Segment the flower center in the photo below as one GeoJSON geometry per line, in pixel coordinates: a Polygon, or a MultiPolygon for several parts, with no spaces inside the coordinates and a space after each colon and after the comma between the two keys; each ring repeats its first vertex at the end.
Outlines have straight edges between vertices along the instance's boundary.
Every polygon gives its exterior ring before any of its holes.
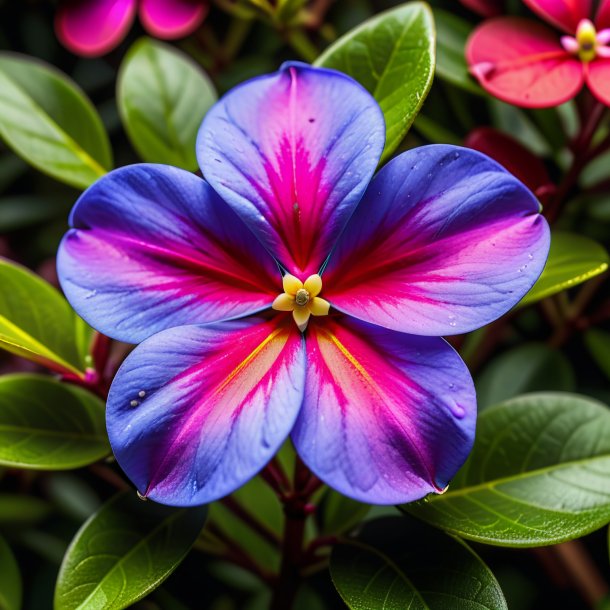
{"type": "Polygon", "coordinates": [[[309,302],[310,298],[309,292],[303,288],[297,291],[295,297],[295,301],[298,306],[303,306],[307,304],[309,302]]]}
{"type": "Polygon", "coordinates": [[[328,314],[331,305],[325,300],[318,296],[322,289],[322,278],[317,274],[311,275],[303,282],[291,274],[286,274],[283,278],[283,293],[277,296],[272,305],[272,308],[279,311],[292,311],[294,320],[301,332],[304,332],[307,327],[310,316],[323,316],[328,314]]]}
{"type": "Polygon", "coordinates": [[[589,19],[584,19],[579,22],[575,37],[569,36],[563,36],[560,41],[565,50],[572,54],[577,56],[582,62],[590,62],[598,56],[603,57],[610,57],[610,49],[607,45],[610,41],[610,29],[605,29],[597,32],[593,23],[589,19]]]}

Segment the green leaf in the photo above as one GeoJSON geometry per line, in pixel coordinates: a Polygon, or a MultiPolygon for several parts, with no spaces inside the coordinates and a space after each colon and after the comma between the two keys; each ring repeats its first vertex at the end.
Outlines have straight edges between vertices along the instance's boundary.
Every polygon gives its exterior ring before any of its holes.
{"type": "Polygon", "coordinates": [[[4,539],[0,536],[0,610],[20,610],[21,606],[22,588],[21,577],[17,563],[10,548],[4,539]]]}
{"type": "Polygon", "coordinates": [[[162,583],[177,567],[186,556],[204,524],[207,510],[205,506],[186,509],[178,509],[139,500],[134,492],[126,492],[116,496],[108,502],[81,527],[69,547],[61,566],[56,587],[54,610],[96,609],[119,610],[129,606],[145,596],[162,583]]]}
{"type": "Polygon", "coordinates": [[[521,345],[498,356],[486,367],[476,383],[477,393],[477,400],[479,411],[521,394],[538,391],[573,391],[575,387],[574,373],[568,360],[562,353],[543,344],[532,344],[521,345]]]}
{"type": "Polygon", "coordinates": [[[122,121],[134,148],[145,161],[170,164],[189,170],[195,170],[198,166],[195,154],[195,145],[197,133],[204,116],[217,98],[213,85],[205,73],[190,57],[171,46],[148,38],[141,38],[130,48],[120,69],[117,84],[117,100],[122,121]]]}
{"type": "Polygon", "coordinates": [[[60,382],[52,378],[39,375],[16,374],[0,377],[0,465],[23,468],[46,470],[60,470],[77,468],[97,461],[110,453],[105,426],[105,411],[103,402],[85,389],[60,382]]]}
{"type": "Polygon", "coordinates": [[[585,342],[592,356],[600,368],[609,380],[610,378],[610,333],[596,328],[592,328],[587,331],[584,336],[585,342]]]}
{"type": "Polygon", "coordinates": [[[435,38],[433,18],[428,5],[421,2],[411,2],[382,13],[368,20],[336,41],[315,61],[315,65],[342,71],[361,83],[376,99],[384,114],[386,125],[386,144],[381,160],[386,160],[398,146],[408,131],[419,111],[432,84],[435,58],[434,48],[435,38]]]}
{"type": "Polygon", "coordinates": [[[76,315],[62,295],[54,288],[35,274],[23,267],[0,257],[0,338],[0,347],[18,355],[38,362],[56,371],[81,376],[86,367],[86,362],[91,330],[76,315]]]}
{"type": "Polygon", "coordinates": [[[2,52],[0,56],[0,135],[15,152],[39,170],[63,182],[84,189],[112,167],[112,158],[108,138],[99,116],[91,103],[77,86],[62,73],[44,62],[14,53],[2,52]]]}
{"type": "Polygon", "coordinates": [[[472,26],[465,20],[449,12],[435,7],[433,13],[437,33],[436,64],[436,73],[438,77],[469,92],[481,95],[485,94],[483,90],[469,73],[465,55],[465,47],[467,39],[472,30],[472,26]]]}
{"type": "Polygon", "coordinates": [[[501,546],[527,547],[553,544],[582,536],[610,522],[610,410],[599,402],[573,394],[541,393],[523,396],[486,410],[479,417],[475,446],[468,460],[444,494],[429,496],[423,501],[402,507],[408,512],[440,528],[469,539],[501,546]]]}
{"type": "Polygon", "coordinates": [[[503,610],[507,607],[501,590],[493,574],[477,555],[461,540],[407,518],[391,517],[367,523],[357,538],[345,540],[333,549],[330,565],[331,577],[342,598],[350,609],[357,610],[439,610],[449,608],[453,610],[503,610]]]}
{"type": "Polygon", "coordinates": [[[548,260],[542,274],[536,283],[520,302],[521,306],[530,304],[557,293],[582,283],[606,271],[609,259],[607,251],[600,244],[584,236],[563,232],[553,232],[548,260]]]}

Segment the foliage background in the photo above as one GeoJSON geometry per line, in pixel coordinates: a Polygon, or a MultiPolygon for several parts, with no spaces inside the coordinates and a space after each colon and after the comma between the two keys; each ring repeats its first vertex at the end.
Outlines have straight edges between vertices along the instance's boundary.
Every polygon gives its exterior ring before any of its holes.
{"type": "MultiPolygon", "coordinates": [[[[570,232],[555,239],[554,272],[546,287],[524,307],[484,329],[453,341],[475,375],[481,410],[528,391],[575,392],[610,404],[610,303],[607,288],[607,247],[610,240],[610,158],[606,153],[583,169],[555,208],[554,229],[570,232]]],[[[7,467],[0,470],[0,533],[11,544],[21,576],[11,576],[7,551],[0,544],[0,608],[12,609],[10,588],[23,582],[23,608],[34,610],[51,607],[58,570],[67,547],[82,523],[125,484],[118,468],[101,460],[87,467],[60,473],[7,467]]],[[[570,145],[582,128],[575,102],[556,109],[524,111],[491,99],[466,74],[462,52],[465,36],[479,18],[456,2],[435,1],[434,6],[438,38],[437,78],[407,138],[395,137],[400,150],[430,142],[463,143],[474,128],[491,125],[515,137],[543,161],[552,183],[560,185],[571,167],[570,145]]],[[[219,95],[250,76],[273,71],[286,59],[314,60],[331,42],[372,16],[399,3],[350,0],[314,4],[320,11],[299,22],[303,7],[297,1],[282,17],[270,18],[263,9],[224,0],[213,7],[201,31],[174,45],[204,67],[219,95]]],[[[470,543],[498,579],[510,608],[587,608],[603,603],[608,559],[607,530],[600,529],[576,541],[534,549],[506,548],[470,543]]],[[[143,32],[136,23],[125,42],[101,59],[80,59],[58,45],[52,26],[55,6],[51,1],[0,1],[0,48],[43,59],[71,77],[92,100],[110,137],[115,167],[142,160],[122,124],[117,101],[117,81],[120,67],[143,32]]],[[[23,264],[57,287],[54,256],[67,224],[67,214],[81,191],[42,173],[0,143],[0,256],[23,264]]],[[[262,583],[247,571],[217,557],[222,543],[205,535],[164,584],[136,606],[140,608],[209,608],[216,610],[265,608],[268,598],[262,583]]],[[[343,533],[362,520],[401,513],[392,508],[369,508],[328,493],[320,502],[319,520],[321,532],[334,535],[343,533]]],[[[221,506],[214,506],[207,521],[231,533],[258,562],[270,570],[279,553],[221,506]]],[[[271,530],[281,531],[281,507],[259,479],[236,494],[238,501],[265,521],[271,530]]],[[[297,601],[298,607],[312,610],[343,607],[322,561],[322,568],[310,576],[297,601]]],[[[44,371],[38,364],[0,350],[0,374],[44,371]]],[[[410,541],[422,555],[435,534],[423,537],[421,525],[410,541]]],[[[609,129],[607,112],[596,133],[597,144],[607,140],[609,129]]],[[[343,59],[337,54],[322,60],[341,69],[343,59]]],[[[511,10],[525,12],[520,3],[511,2],[511,10]]],[[[193,159],[181,158],[175,162],[188,167],[193,159]]],[[[7,292],[8,280],[3,275],[0,290],[7,292]]],[[[387,533],[397,522],[385,522],[387,533]]],[[[371,77],[362,71],[361,82],[371,77]]],[[[291,461],[289,448],[284,458],[291,461]]]]}

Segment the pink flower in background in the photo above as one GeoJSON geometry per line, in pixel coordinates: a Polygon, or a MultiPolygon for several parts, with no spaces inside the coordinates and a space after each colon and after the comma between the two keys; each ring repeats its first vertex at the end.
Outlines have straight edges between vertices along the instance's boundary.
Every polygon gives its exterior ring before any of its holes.
{"type": "Polygon", "coordinates": [[[60,4],[55,21],[55,29],[62,44],[78,55],[93,57],[107,53],[121,42],[131,27],[137,13],[144,28],[153,36],[164,39],[174,39],[183,37],[193,32],[203,21],[209,8],[207,2],[200,0],[69,0],[60,4]]]}
{"type": "Polygon", "coordinates": [[[467,42],[466,57],[472,73],[489,93],[506,102],[524,107],[539,108],[556,106],[573,98],[581,89],[585,83],[597,99],[610,106],[610,0],[602,0],[594,12],[592,0],[524,0],[525,4],[550,24],[569,35],[562,35],[547,26],[525,18],[507,16],[489,19],[477,27],[467,42]]]}

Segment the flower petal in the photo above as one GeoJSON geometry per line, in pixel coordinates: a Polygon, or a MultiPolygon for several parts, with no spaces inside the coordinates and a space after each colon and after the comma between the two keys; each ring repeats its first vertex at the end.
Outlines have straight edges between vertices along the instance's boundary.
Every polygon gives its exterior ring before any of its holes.
{"type": "Polygon", "coordinates": [[[385,131],[383,116],[378,105],[368,92],[348,76],[334,71],[290,62],[278,72],[253,79],[235,88],[207,113],[199,133],[197,148],[199,162],[206,179],[256,233],[267,248],[291,273],[302,278],[317,272],[364,192],[383,150],[385,131]]]}
{"type": "Polygon", "coordinates": [[[155,335],[136,348],[121,367],[111,387],[107,410],[107,428],[113,451],[120,465],[141,493],[160,503],[184,506],[202,504],[229,494],[257,473],[276,452],[291,430],[301,404],[305,373],[305,359],[302,337],[289,317],[281,315],[269,321],[249,319],[206,326],[178,327],[155,335]]]}
{"type": "Polygon", "coordinates": [[[582,63],[563,49],[560,43],[560,37],[547,27],[530,20],[512,17],[501,17],[486,21],[474,30],[467,43],[466,56],[471,71],[486,90],[503,101],[525,107],[538,108],[558,105],[574,97],[583,85],[582,63]]]}
{"type": "Polygon", "coordinates": [[[610,28],[610,0],[601,0],[594,20],[597,31],[605,29],[610,28]]]}
{"type": "Polygon", "coordinates": [[[570,34],[574,34],[580,21],[591,17],[592,4],[590,0],[524,0],[525,4],[547,22],[561,29],[570,34]]]}
{"type": "Polygon", "coordinates": [[[531,287],[543,269],[549,249],[549,230],[534,196],[515,178],[491,159],[473,150],[447,145],[430,145],[405,152],[386,165],[375,178],[334,251],[324,275],[324,295],[335,308],[364,320],[400,331],[421,335],[443,335],[467,332],[491,322],[513,307],[531,287]]]}
{"type": "Polygon", "coordinates": [[[610,59],[602,58],[598,58],[587,64],[585,72],[586,81],[589,88],[595,97],[604,104],[610,106],[610,59]]]}
{"type": "Polygon", "coordinates": [[[136,11],[137,0],[68,0],[60,4],[55,17],[55,27],[57,35],[63,45],[76,54],[88,57],[100,56],[107,53],[120,43],[131,27],[136,11]]]}
{"type": "Polygon", "coordinates": [[[304,287],[312,298],[318,296],[322,289],[322,281],[320,275],[314,274],[309,276],[304,283],[304,287]]]}
{"type": "Polygon", "coordinates": [[[465,365],[452,348],[440,338],[418,337],[392,331],[344,317],[336,320],[327,317],[310,322],[307,339],[307,375],[304,403],[291,437],[298,453],[313,472],[325,482],[342,493],[359,501],[377,504],[396,504],[414,501],[429,493],[442,491],[465,460],[472,447],[476,418],[476,403],[473,382],[465,365]]]}
{"type": "Polygon", "coordinates": [[[71,215],[72,230],[64,238],[58,254],[58,270],[62,286],[69,300],[78,313],[95,328],[116,339],[136,343],[161,330],[174,326],[209,322],[246,315],[270,306],[280,287],[280,274],[272,259],[248,229],[203,180],[185,171],[167,166],[141,164],[121,168],[106,175],[87,190],[78,201],[71,215]]]}
{"type": "Polygon", "coordinates": [[[174,39],[186,36],[196,30],[202,23],[209,9],[208,2],[200,0],[140,0],[139,16],[144,28],[153,36],[164,39],[174,39]]]}

